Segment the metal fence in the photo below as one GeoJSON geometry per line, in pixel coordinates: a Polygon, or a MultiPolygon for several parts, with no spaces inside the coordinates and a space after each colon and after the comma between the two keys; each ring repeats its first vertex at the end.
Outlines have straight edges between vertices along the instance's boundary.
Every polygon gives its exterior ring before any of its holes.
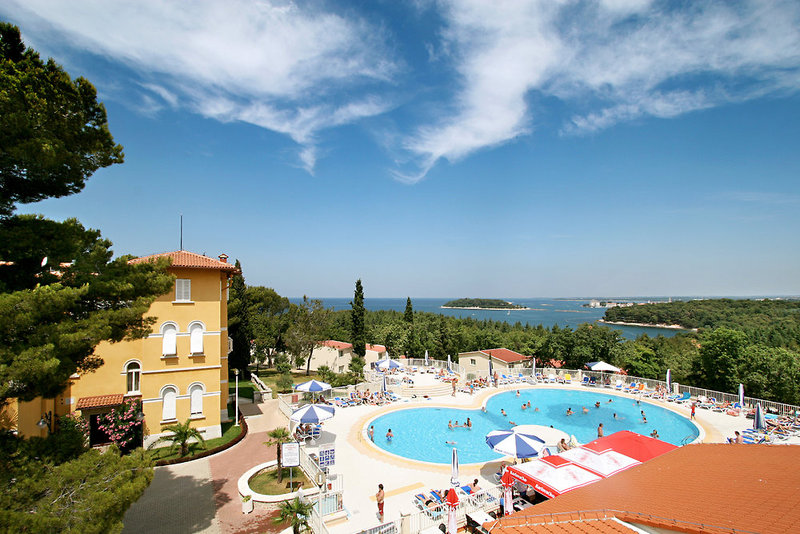
{"type": "MultiPolygon", "coordinates": [[[[467,521],[466,515],[478,510],[488,513],[497,512],[502,494],[502,487],[498,485],[481,490],[473,495],[460,494],[458,506],[456,508],[456,520],[459,527],[466,525],[467,521]]],[[[443,523],[446,524],[448,519],[448,507],[444,504],[440,504],[434,507],[426,507],[413,514],[409,518],[409,532],[414,533],[419,532],[443,523]]]]}
{"type": "Polygon", "coordinates": [[[364,530],[358,532],[355,534],[396,534],[400,532],[401,528],[400,524],[401,520],[396,520],[398,521],[387,522],[377,526],[364,530]]]}

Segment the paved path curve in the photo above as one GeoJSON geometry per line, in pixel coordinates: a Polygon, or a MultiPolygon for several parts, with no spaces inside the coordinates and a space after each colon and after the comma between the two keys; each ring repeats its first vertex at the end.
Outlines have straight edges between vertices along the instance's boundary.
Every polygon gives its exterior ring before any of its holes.
{"type": "Polygon", "coordinates": [[[267,432],[281,426],[287,426],[286,418],[280,413],[276,400],[268,400],[263,403],[255,405],[240,404],[241,408],[247,419],[249,430],[248,435],[236,445],[227,450],[212,456],[180,464],[155,468],[154,480],[138,501],[134,503],[125,515],[123,534],[133,534],[157,532],[219,534],[241,534],[251,532],[280,531],[273,522],[274,512],[266,507],[257,507],[253,513],[246,515],[242,514],[237,485],[239,477],[253,466],[276,458],[275,447],[268,447],[263,443],[269,439],[267,432]]]}

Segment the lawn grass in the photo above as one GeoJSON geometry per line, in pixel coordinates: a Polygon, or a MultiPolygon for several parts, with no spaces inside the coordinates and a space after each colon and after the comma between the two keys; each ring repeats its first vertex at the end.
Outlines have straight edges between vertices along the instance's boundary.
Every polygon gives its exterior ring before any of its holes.
{"type": "MultiPolygon", "coordinates": [[[[277,380],[280,375],[275,369],[261,369],[258,373],[259,378],[264,382],[266,386],[270,387],[273,392],[273,398],[277,398],[277,393],[289,393],[287,392],[278,392],[277,380]]],[[[304,370],[292,370],[291,374],[294,384],[306,382],[313,379],[316,380],[322,380],[315,371],[311,371],[310,375],[306,375],[304,370]]]]}
{"type": "MultiPolygon", "coordinates": [[[[223,433],[221,437],[210,439],[205,441],[205,448],[197,443],[190,445],[190,449],[188,457],[192,457],[206,450],[228,443],[238,436],[242,432],[242,427],[234,426],[234,421],[221,423],[223,433]]],[[[179,449],[171,450],[169,446],[153,449],[147,451],[150,459],[154,461],[175,459],[179,458],[180,453],[179,449]]]]}
{"type": "MultiPolygon", "coordinates": [[[[238,394],[240,398],[246,398],[252,400],[254,399],[254,392],[255,386],[248,380],[244,380],[240,379],[238,386],[238,394]]],[[[233,381],[229,381],[229,395],[232,399],[236,392],[235,380],[233,381]]]]}
{"type": "Polygon", "coordinates": [[[300,487],[308,488],[312,485],[303,472],[299,467],[292,468],[292,488],[289,487],[290,479],[290,468],[284,466],[283,471],[283,479],[280,485],[277,481],[278,470],[274,468],[262,471],[250,479],[249,486],[254,492],[267,495],[279,495],[295,491],[300,487]]]}

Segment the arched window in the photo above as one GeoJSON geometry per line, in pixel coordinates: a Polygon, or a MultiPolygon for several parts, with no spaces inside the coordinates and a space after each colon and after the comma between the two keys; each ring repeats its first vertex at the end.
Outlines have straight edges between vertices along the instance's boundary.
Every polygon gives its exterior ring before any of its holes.
{"type": "Polygon", "coordinates": [[[189,329],[190,333],[190,354],[201,354],[204,352],[203,345],[203,340],[204,328],[202,324],[197,322],[191,324],[189,329]]]}
{"type": "Polygon", "coordinates": [[[177,355],[177,326],[173,323],[167,323],[162,326],[162,354],[166,356],[177,355]]]}
{"type": "Polygon", "coordinates": [[[162,420],[167,421],[176,419],[176,409],[177,389],[173,386],[168,386],[164,388],[163,387],[161,396],[162,400],[162,420]]]}
{"type": "Polygon", "coordinates": [[[132,361],[126,365],[126,377],[127,393],[131,394],[140,392],[140,387],[141,365],[138,361],[132,361]]]}
{"type": "Polygon", "coordinates": [[[202,415],[203,411],[203,397],[204,389],[202,384],[194,384],[189,387],[190,403],[190,411],[192,416],[197,416],[202,415]]]}

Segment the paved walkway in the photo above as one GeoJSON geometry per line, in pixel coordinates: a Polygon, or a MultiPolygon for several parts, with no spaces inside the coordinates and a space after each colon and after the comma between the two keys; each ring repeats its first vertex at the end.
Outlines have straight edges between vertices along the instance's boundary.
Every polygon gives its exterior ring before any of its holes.
{"type": "Polygon", "coordinates": [[[274,508],[256,505],[254,512],[246,515],[242,514],[240,498],[237,487],[239,477],[254,465],[276,459],[276,447],[267,447],[264,442],[269,440],[267,432],[280,426],[287,426],[285,417],[279,411],[276,400],[268,400],[261,404],[240,405],[247,420],[249,430],[248,435],[232,448],[212,456],[180,464],[155,468],[154,479],[141,498],[131,506],[124,518],[124,534],[150,533],[155,532],[221,534],[276,531],[281,530],[273,523],[274,508]]]}

